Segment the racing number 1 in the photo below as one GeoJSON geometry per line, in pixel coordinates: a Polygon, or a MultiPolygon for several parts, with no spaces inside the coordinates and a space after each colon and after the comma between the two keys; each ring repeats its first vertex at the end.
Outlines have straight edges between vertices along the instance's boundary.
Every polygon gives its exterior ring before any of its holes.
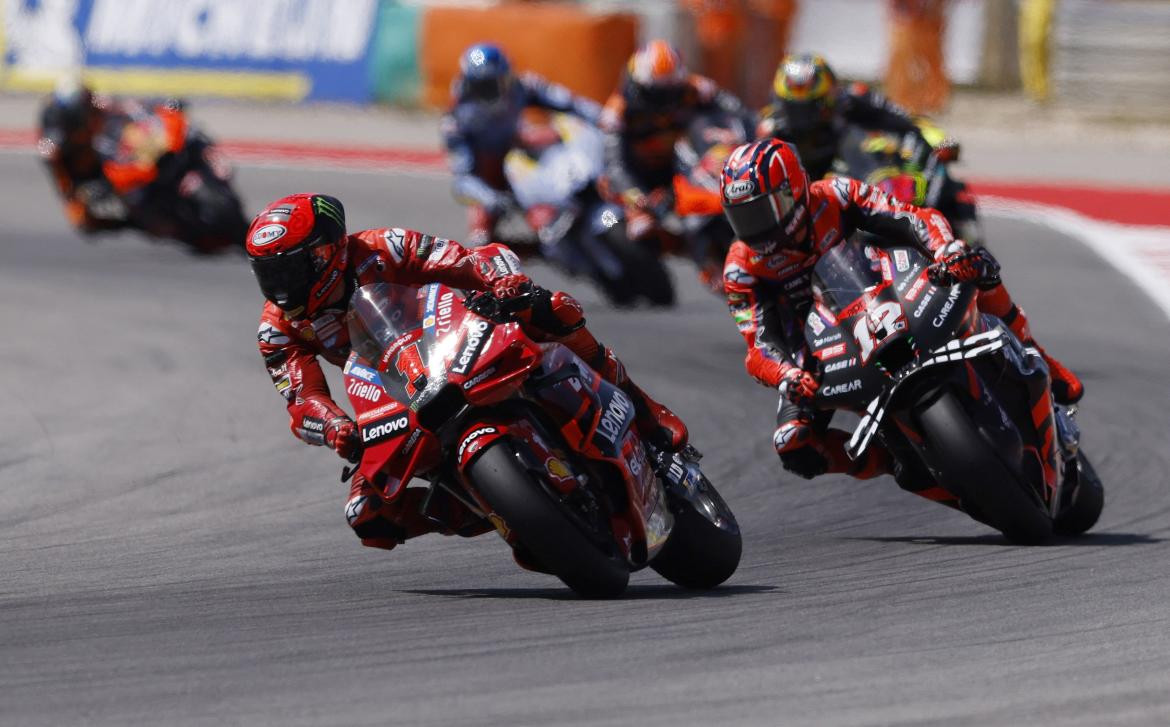
{"type": "Polygon", "coordinates": [[[426,386],[426,370],[417,343],[401,348],[395,360],[395,368],[406,380],[406,391],[408,396],[413,398],[420,389],[426,386]]]}

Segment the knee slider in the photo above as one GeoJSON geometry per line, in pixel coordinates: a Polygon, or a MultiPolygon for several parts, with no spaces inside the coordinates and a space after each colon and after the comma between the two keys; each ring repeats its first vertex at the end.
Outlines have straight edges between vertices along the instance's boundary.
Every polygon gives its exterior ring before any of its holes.
{"type": "Polygon", "coordinates": [[[378,496],[362,494],[351,498],[347,504],[345,510],[347,522],[357,536],[364,542],[368,540],[403,542],[405,538],[405,533],[401,527],[383,517],[381,513],[383,502],[378,496]]]}

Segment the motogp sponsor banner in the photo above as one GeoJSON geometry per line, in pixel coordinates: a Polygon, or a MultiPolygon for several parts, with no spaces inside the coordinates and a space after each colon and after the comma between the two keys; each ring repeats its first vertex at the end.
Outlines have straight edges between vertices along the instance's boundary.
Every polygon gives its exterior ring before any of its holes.
{"type": "Polygon", "coordinates": [[[378,0],[75,0],[0,0],[3,4],[1,88],[20,90],[47,90],[59,77],[79,70],[99,90],[116,93],[212,95],[367,102],[373,92],[367,66],[380,4],[378,0]]]}

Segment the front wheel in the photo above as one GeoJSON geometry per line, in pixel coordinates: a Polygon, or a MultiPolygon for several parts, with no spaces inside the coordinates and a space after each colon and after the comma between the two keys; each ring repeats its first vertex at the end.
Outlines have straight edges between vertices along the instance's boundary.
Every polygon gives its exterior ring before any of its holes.
{"type": "Polygon", "coordinates": [[[1103,484],[1092,465],[1082,451],[1078,451],[1076,463],[1077,469],[1076,484],[1070,496],[1069,503],[1058,515],[1054,524],[1054,531],[1061,535],[1070,536],[1082,535],[1095,525],[1103,509],[1104,501],[1104,491],[1103,484]]]}
{"type": "Polygon", "coordinates": [[[941,474],[943,486],[958,495],[965,509],[973,508],[980,517],[1004,534],[1010,541],[1022,544],[1036,544],[1049,538],[1053,529],[1053,522],[1036,498],[1025,490],[1026,485],[999,458],[953,393],[945,392],[918,412],[918,418],[926,444],[928,462],[933,470],[941,474]]]}
{"type": "Polygon", "coordinates": [[[523,463],[512,442],[503,439],[492,444],[470,465],[469,478],[475,488],[524,548],[547,571],[554,574],[578,594],[588,597],[613,597],[621,594],[628,584],[629,569],[612,540],[612,533],[589,532],[589,522],[555,499],[551,493],[523,463]],[[610,543],[601,543],[606,535],[610,543]]]}
{"type": "Polygon", "coordinates": [[[686,497],[669,494],[676,523],[666,544],[650,564],[653,569],[665,578],[682,587],[693,589],[711,589],[725,582],[737,569],[742,551],[742,538],[734,515],[712,484],[704,476],[700,476],[686,497]]]}
{"type": "Polygon", "coordinates": [[[662,259],[644,244],[629,239],[624,232],[611,229],[604,239],[613,254],[621,262],[622,274],[618,279],[601,282],[608,296],[616,302],[631,301],[636,298],[644,298],[651,306],[672,306],[675,301],[675,292],[671,276],[662,259]]]}

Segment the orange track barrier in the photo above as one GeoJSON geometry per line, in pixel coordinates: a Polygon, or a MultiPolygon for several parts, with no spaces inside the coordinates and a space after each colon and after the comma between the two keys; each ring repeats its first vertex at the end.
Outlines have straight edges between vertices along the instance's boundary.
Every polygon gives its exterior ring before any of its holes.
{"type": "Polygon", "coordinates": [[[624,14],[596,15],[585,13],[575,5],[562,3],[521,3],[517,2],[486,8],[431,7],[423,13],[420,35],[420,68],[423,81],[423,102],[430,106],[446,107],[450,100],[450,84],[457,72],[459,56],[466,47],[477,42],[496,42],[508,55],[515,70],[536,72],[577,92],[602,102],[615,89],[626,61],[636,48],[637,22],[634,16],[624,14]]]}
{"type": "Polygon", "coordinates": [[[945,72],[943,56],[943,42],[946,0],[889,0],[891,18],[890,57],[887,71],[886,91],[891,99],[916,114],[936,113],[942,110],[949,98],[950,84],[945,72]]]}

